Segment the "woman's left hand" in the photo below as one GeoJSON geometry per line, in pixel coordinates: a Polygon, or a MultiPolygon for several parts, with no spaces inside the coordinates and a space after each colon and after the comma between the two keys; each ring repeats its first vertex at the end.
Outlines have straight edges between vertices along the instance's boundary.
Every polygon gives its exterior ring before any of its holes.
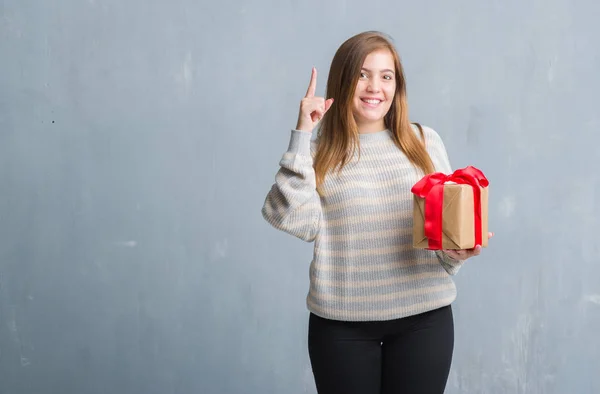
{"type": "MultiPolygon", "coordinates": [[[[477,256],[481,253],[481,249],[482,249],[481,245],[477,245],[475,248],[471,249],[456,250],[446,249],[443,250],[448,256],[456,260],[465,260],[471,257],[477,256]]],[[[490,239],[494,236],[493,232],[488,232],[488,239],[490,239]]]]}

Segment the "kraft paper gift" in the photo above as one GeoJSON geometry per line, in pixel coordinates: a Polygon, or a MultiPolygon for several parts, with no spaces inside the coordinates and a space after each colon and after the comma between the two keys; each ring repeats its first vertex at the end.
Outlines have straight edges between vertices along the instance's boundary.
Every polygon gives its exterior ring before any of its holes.
{"type": "Polygon", "coordinates": [[[487,248],[488,242],[488,188],[489,182],[480,170],[471,165],[447,175],[439,172],[427,175],[414,185],[411,190],[414,195],[413,224],[413,246],[417,248],[434,250],[449,249],[473,249],[477,244],[487,248]]]}

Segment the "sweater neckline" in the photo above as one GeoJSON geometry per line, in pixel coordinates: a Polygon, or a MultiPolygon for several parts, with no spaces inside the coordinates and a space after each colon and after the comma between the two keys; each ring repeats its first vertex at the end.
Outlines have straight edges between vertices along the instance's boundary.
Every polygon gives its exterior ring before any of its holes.
{"type": "Polygon", "coordinates": [[[388,140],[392,138],[391,132],[388,128],[383,130],[371,133],[367,133],[359,134],[360,143],[361,142],[366,142],[375,141],[388,140]]]}

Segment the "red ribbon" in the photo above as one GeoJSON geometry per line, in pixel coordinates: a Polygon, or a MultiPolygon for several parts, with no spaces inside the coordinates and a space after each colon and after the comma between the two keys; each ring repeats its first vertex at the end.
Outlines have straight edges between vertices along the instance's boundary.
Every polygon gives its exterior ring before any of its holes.
{"type": "Polygon", "coordinates": [[[481,219],[482,215],[481,210],[480,187],[487,187],[490,183],[479,169],[470,166],[455,171],[449,175],[438,172],[429,174],[424,177],[412,187],[411,192],[416,195],[425,199],[425,218],[424,231],[429,243],[429,249],[442,249],[442,218],[444,187],[444,183],[449,182],[454,182],[458,184],[467,184],[472,186],[474,195],[474,205],[475,245],[481,245],[482,239],[481,219]]]}

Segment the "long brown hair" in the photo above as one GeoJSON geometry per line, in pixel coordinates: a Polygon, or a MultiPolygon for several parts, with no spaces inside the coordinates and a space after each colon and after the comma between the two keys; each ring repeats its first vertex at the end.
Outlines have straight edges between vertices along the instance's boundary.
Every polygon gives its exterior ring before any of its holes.
{"type": "Polygon", "coordinates": [[[399,56],[390,39],[381,32],[370,31],[358,34],[345,41],[336,52],[331,64],[326,87],[326,97],[335,99],[333,105],[321,120],[318,131],[319,142],[315,156],[314,166],[316,175],[317,187],[320,191],[326,175],[329,171],[340,170],[349,162],[359,144],[359,134],[352,110],[352,101],[364,61],[371,52],[382,49],[388,49],[394,58],[396,79],[396,90],[392,104],[384,120],[386,126],[392,133],[394,141],[411,162],[425,174],[434,173],[434,166],[425,148],[424,137],[421,126],[417,125],[421,134],[421,141],[411,128],[408,112],[405,77],[399,56]]]}

